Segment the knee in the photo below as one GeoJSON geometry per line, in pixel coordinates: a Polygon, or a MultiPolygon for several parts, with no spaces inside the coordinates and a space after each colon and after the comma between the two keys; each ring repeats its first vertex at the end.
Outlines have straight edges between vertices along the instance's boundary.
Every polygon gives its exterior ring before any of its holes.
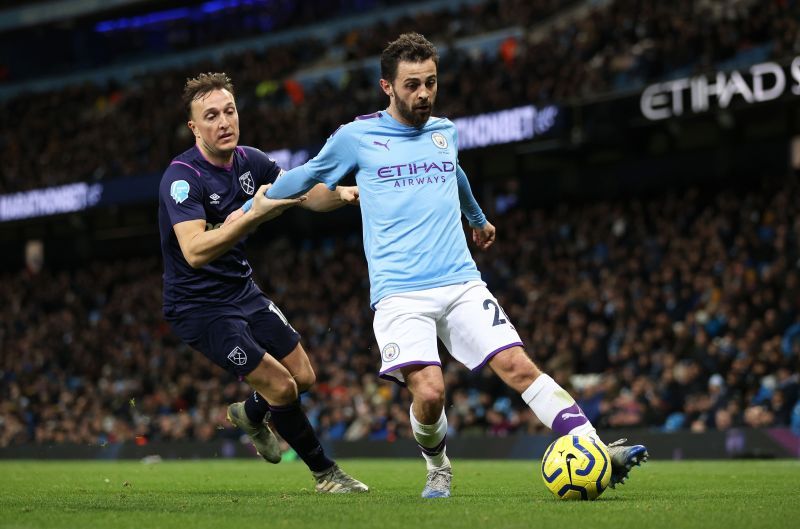
{"type": "Polygon", "coordinates": [[[284,405],[296,401],[298,397],[298,386],[293,377],[287,372],[274,373],[257,371],[247,378],[249,384],[260,393],[266,397],[269,402],[278,405],[284,405]]]}
{"type": "Polygon", "coordinates": [[[532,383],[534,379],[538,377],[541,373],[532,360],[528,357],[526,353],[522,352],[514,358],[511,364],[510,375],[512,379],[518,382],[523,382],[532,383]]]}
{"type": "Polygon", "coordinates": [[[541,372],[527,354],[521,347],[514,347],[495,356],[490,362],[490,366],[506,384],[519,391],[526,389],[541,373],[541,372]]]}
{"type": "Polygon", "coordinates": [[[298,392],[302,393],[308,390],[315,384],[316,380],[316,376],[313,370],[309,368],[309,369],[304,371],[300,373],[295,376],[295,380],[297,387],[298,392]]]}
{"type": "Polygon", "coordinates": [[[434,382],[414,389],[413,394],[414,401],[427,410],[432,412],[443,409],[444,403],[444,388],[443,384],[439,384],[434,382]]]}
{"type": "Polygon", "coordinates": [[[299,395],[298,386],[293,377],[289,374],[283,375],[283,374],[270,381],[273,397],[269,401],[278,404],[285,404],[293,402],[297,400],[299,395]]]}

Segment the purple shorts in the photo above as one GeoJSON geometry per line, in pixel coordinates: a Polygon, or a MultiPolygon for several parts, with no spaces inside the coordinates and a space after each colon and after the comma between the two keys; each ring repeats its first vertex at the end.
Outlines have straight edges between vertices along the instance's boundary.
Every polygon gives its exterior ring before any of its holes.
{"type": "Polygon", "coordinates": [[[243,379],[259,365],[265,353],[279,360],[291,353],[300,341],[300,336],[291,326],[276,305],[253,285],[252,291],[234,305],[227,303],[173,313],[165,315],[175,334],[188,345],[199,351],[222,368],[243,379]]]}

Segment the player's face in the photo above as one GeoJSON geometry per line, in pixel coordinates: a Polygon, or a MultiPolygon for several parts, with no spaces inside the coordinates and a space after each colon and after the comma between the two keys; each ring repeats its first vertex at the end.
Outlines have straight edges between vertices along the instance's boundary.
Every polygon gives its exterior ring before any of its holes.
{"type": "Polygon", "coordinates": [[[422,127],[428,120],[432,112],[437,92],[437,67],[432,58],[422,62],[410,62],[402,61],[398,63],[397,75],[393,84],[381,79],[381,84],[384,91],[390,98],[390,114],[403,123],[415,127],[422,127]]]}
{"type": "Polygon", "coordinates": [[[233,95],[227,90],[222,89],[212,91],[191,102],[192,115],[189,126],[197,138],[197,142],[206,154],[216,158],[227,159],[238,144],[239,134],[239,119],[233,95]]]}

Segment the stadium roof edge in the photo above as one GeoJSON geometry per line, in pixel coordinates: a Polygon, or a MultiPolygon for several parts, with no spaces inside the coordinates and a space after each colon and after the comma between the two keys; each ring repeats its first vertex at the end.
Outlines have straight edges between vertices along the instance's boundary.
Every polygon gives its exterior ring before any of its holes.
{"type": "Polygon", "coordinates": [[[0,31],[6,31],[68,19],[125,6],[148,2],[153,0],[58,0],[32,5],[22,6],[0,10],[0,31]]]}
{"type": "MultiPolygon", "coordinates": [[[[181,66],[210,59],[220,60],[227,55],[248,50],[258,51],[312,36],[322,40],[331,40],[341,32],[355,28],[367,26],[379,21],[393,21],[409,14],[407,5],[377,10],[361,15],[349,16],[299,28],[245,39],[225,44],[143,60],[122,65],[111,66],[70,74],[29,80],[4,86],[0,85],[0,102],[25,92],[42,92],[67,86],[88,83],[103,83],[111,79],[125,81],[135,76],[181,66]]],[[[482,3],[487,0],[430,0],[424,4],[425,10],[456,9],[464,5],[474,5],[482,3]]],[[[91,2],[136,1],[143,0],[86,0],[91,2]]]]}

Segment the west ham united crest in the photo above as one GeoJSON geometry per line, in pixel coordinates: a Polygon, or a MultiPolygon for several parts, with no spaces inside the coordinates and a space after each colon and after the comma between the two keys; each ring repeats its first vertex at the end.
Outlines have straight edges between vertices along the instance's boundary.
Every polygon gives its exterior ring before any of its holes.
{"type": "Polygon", "coordinates": [[[443,149],[447,148],[448,144],[446,137],[442,133],[438,132],[434,132],[431,136],[432,141],[438,148],[443,149]]]}
{"type": "Polygon", "coordinates": [[[240,347],[236,346],[229,354],[227,357],[229,361],[238,366],[246,365],[247,359],[247,355],[240,347]]]}
{"type": "Polygon", "coordinates": [[[239,176],[240,185],[245,193],[249,195],[253,195],[255,190],[255,185],[250,171],[247,172],[239,176]]]}

